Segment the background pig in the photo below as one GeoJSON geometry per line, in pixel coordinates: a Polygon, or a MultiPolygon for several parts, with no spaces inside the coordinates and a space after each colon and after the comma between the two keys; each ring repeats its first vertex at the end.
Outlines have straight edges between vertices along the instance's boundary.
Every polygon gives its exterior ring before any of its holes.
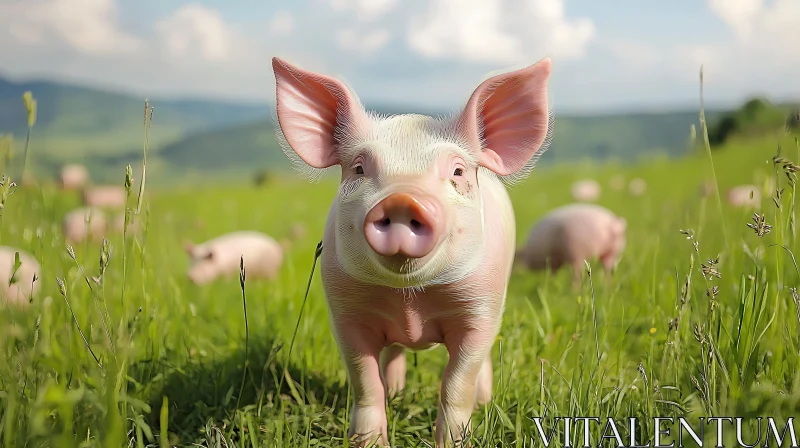
{"type": "Polygon", "coordinates": [[[187,274],[189,278],[194,284],[201,285],[211,282],[220,277],[229,277],[240,273],[240,258],[244,256],[244,264],[247,278],[274,278],[278,273],[283,261],[283,252],[281,246],[271,237],[262,233],[254,231],[238,231],[225,234],[196,246],[193,242],[185,242],[185,248],[191,259],[192,263],[187,274]]]}
{"type": "Polygon", "coordinates": [[[388,443],[385,398],[405,387],[405,348],[424,349],[443,342],[451,356],[443,374],[435,440],[439,446],[468,432],[475,403],[485,403],[491,398],[492,384],[491,350],[500,328],[515,244],[515,221],[512,206],[501,180],[512,181],[525,177],[550,141],[551,117],[547,102],[547,84],[552,66],[549,58],[517,71],[492,76],[475,89],[461,113],[445,120],[416,114],[381,117],[366,112],[355,94],[336,78],[306,71],[274,57],[273,66],[277,84],[277,116],[285,153],[299,166],[306,165],[311,172],[337,165],[341,168],[341,183],[328,215],[321,258],[321,274],[334,332],[354,395],[349,432],[362,446],[372,440],[388,443]]]}
{"type": "Polygon", "coordinates": [[[635,196],[640,196],[644,194],[647,188],[647,184],[645,180],[641,178],[633,178],[629,183],[628,187],[631,194],[635,196]]]}
{"type": "Polygon", "coordinates": [[[596,181],[590,179],[576,181],[571,188],[571,194],[576,201],[595,201],[600,197],[601,187],[596,181]]]}
{"type": "Polygon", "coordinates": [[[729,189],[726,193],[727,202],[731,205],[738,207],[758,207],[760,204],[760,192],[758,187],[754,185],[740,185],[729,189]]]}
{"type": "Polygon", "coordinates": [[[87,169],[83,166],[78,164],[68,164],[62,167],[59,178],[61,188],[66,189],[75,189],[85,186],[89,177],[87,169]]]}
{"type": "MultiPolygon", "coordinates": [[[[112,223],[112,229],[120,234],[124,232],[125,216],[125,211],[116,214],[112,223]]],[[[128,225],[128,233],[136,233],[139,229],[138,220],[135,215],[131,215],[131,220],[128,225]]]]}
{"type": "Polygon", "coordinates": [[[77,244],[87,239],[96,241],[104,237],[107,227],[107,220],[104,212],[100,209],[96,207],[82,207],[73,210],[65,215],[62,222],[62,229],[66,242],[70,244],[77,244]]]}
{"type": "Polygon", "coordinates": [[[106,186],[93,186],[85,188],[83,195],[83,201],[86,206],[109,208],[124,208],[126,197],[126,191],[122,186],[110,185],[106,186]]]}
{"type": "Polygon", "coordinates": [[[620,191],[624,189],[625,185],[625,180],[624,176],[618,174],[612,177],[609,182],[610,187],[615,191],[620,191]]]}
{"type": "Polygon", "coordinates": [[[533,270],[547,269],[548,263],[554,272],[564,265],[572,266],[574,274],[574,286],[578,286],[584,265],[584,260],[590,261],[599,258],[607,271],[611,269],[625,248],[626,219],[615,216],[610,210],[595,204],[570,204],[556,209],[544,216],[532,229],[525,244],[517,251],[516,258],[520,265],[533,270]]]}
{"type": "Polygon", "coordinates": [[[13,303],[23,305],[27,304],[29,298],[37,294],[40,289],[41,266],[33,256],[19,249],[6,246],[0,246],[0,299],[13,303]],[[15,252],[19,252],[20,266],[14,275],[15,282],[10,284],[15,258],[15,252]],[[33,282],[34,274],[38,280],[33,282]]]}

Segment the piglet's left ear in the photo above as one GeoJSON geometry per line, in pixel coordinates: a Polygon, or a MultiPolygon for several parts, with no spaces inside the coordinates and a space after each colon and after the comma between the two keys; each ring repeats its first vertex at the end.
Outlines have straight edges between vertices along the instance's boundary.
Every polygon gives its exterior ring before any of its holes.
{"type": "Polygon", "coordinates": [[[547,135],[549,120],[547,97],[547,84],[551,71],[551,59],[545,58],[534,65],[518,70],[489,78],[478,86],[470,98],[458,121],[460,129],[470,142],[473,150],[480,151],[479,164],[502,176],[513,174],[523,168],[526,164],[541,148],[547,135]]]}

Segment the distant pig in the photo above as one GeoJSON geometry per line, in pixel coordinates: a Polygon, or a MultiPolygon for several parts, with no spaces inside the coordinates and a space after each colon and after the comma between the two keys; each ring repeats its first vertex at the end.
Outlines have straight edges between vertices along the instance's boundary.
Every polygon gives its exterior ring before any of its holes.
{"type": "Polygon", "coordinates": [[[606,271],[610,271],[626,247],[626,219],[618,217],[606,208],[593,204],[570,204],[558,208],[545,215],[530,231],[527,242],[517,251],[516,258],[520,265],[532,270],[543,270],[549,266],[553,272],[565,265],[571,266],[573,270],[573,286],[578,287],[585,261],[601,260],[606,271]]]}
{"type": "Polygon", "coordinates": [[[754,185],[740,185],[729,189],[726,194],[727,202],[731,205],[738,207],[758,207],[760,204],[760,192],[758,187],[754,185]]]}
{"type": "Polygon", "coordinates": [[[628,187],[630,193],[635,196],[640,196],[644,194],[646,190],[647,186],[646,181],[640,178],[635,178],[630,181],[628,187]]]}
{"type": "Polygon", "coordinates": [[[221,277],[229,278],[240,273],[240,258],[244,256],[244,264],[247,279],[263,278],[271,279],[277,276],[283,261],[283,252],[279,243],[269,236],[255,231],[235,231],[197,245],[188,240],[183,246],[190,257],[192,263],[187,275],[194,284],[201,285],[209,283],[221,277]]]}
{"type": "Polygon", "coordinates": [[[588,202],[598,200],[601,190],[600,186],[595,180],[590,179],[576,181],[572,186],[571,191],[572,197],[577,201],[588,202]]]}
{"type": "Polygon", "coordinates": [[[33,256],[19,249],[6,246],[0,246],[0,300],[16,304],[23,305],[27,304],[28,300],[37,294],[40,288],[41,266],[33,256]],[[19,253],[20,266],[14,273],[15,252],[19,253]]]}
{"type": "Polygon", "coordinates": [[[78,164],[68,164],[62,167],[59,178],[61,188],[66,190],[71,189],[75,189],[83,187],[87,182],[89,177],[87,169],[83,166],[78,164]]]}
{"type": "Polygon", "coordinates": [[[100,209],[96,207],[81,207],[66,214],[62,222],[62,227],[66,243],[77,244],[86,240],[97,241],[103,238],[107,229],[107,220],[104,212],[100,209]]]}
{"type": "Polygon", "coordinates": [[[89,206],[96,207],[117,209],[125,207],[126,191],[122,186],[110,185],[104,186],[96,186],[88,187],[84,190],[83,199],[84,205],[89,206]]]}
{"type": "Polygon", "coordinates": [[[374,440],[388,445],[386,397],[404,389],[406,368],[404,349],[425,349],[443,342],[450,356],[442,381],[435,435],[438,447],[469,432],[475,403],[488,403],[492,393],[491,350],[500,329],[515,246],[515,215],[503,181],[516,181],[527,175],[550,141],[552,116],[546,100],[552,61],[546,58],[532,66],[488,78],[476,88],[460,113],[446,119],[410,113],[386,117],[367,112],[356,95],[338,79],[299,68],[275,57],[272,63],[277,84],[277,132],[286,155],[310,172],[339,165],[342,179],[326,220],[320,269],[333,329],[354,392],[348,433],[361,447],[374,440]]]}
{"type": "Polygon", "coordinates": [[[612,177],[609,183],[610,187],[615,191],[622,191],[625,185],[625,180],[624,176],[620,175],[614,175],[616,176],[612,177]]]}
{"type": "MultiPolygon", "coordinates": [[[[116,214],[112,223],[112,227],[114,231],[120,233],[120,234],[124,233],[125,227],[125,212],[123,211],[116,214]]],[[[128,233],[136,233],[139,229],[138,220],[135,215],[132,214],[129,219],[131,220],[128,224],[128,233]]]]}

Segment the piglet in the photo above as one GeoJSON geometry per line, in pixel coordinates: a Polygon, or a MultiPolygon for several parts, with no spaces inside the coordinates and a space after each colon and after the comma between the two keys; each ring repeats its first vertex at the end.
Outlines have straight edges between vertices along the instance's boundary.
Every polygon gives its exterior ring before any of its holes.
{"type": "MultiPolygon", "coordinates": [[[[125,230],[125,212],[121,211],[116,214],[111,224],[113,230],[118,233],[123,234],[125,230]]],[[[129,234],[136,233],[139,231],[139,221],[136,215],[131,214],[129,221],[127,230],[129,234]]]]}
{"type": "Polygon", "coordinates": [[[630,193],[635,196],[641,196],[646,192],[647,184],[645,180],[641,178],[635,178],[630,181],[628,187],[630,193]]]}
{"type": "Polygon", "coordinates": [[[598,182],[592,179],[584,179],[574,182],[571,188],[571,194],[574,200],[588,202],[595,201],[599,198],[601,191],[601,187],[598,182]]]}
{"type": "Polygon", "coordinates": [[[61,188],[66,190],[70,189],[74,189],[82,187],[87,183],[89,176],[87,169],[83,165],[77,164],[67,164],[61,168],[59,179],[61,188]]]}
{"type": "Polygon", "coordinates": [[[504,182],[523,179],[550,142],[551,118],[546,97],[552,62],[546,58],[526,68],[490,77],[477,87],[460,113],[445,119],[416,114],[381,116],[365,111],[356,94],[337,79],[299,68],[275,57],[272,65],[277,83],[278,136],[288,157],[311,174],[335,165],[341,169],[340,185],[328,213],[319,268],[335,336],[354,393],[348,434],[362,446],[375,440],[388,445],[386,398],[404,388],[406,364],[404,349],[422,350],[443,342],[450,356],[443,375],[435,435],[437,446],[470,432],[470,420],[476,403],[488,403],[492,390],[491,349],[500,329],[515,247],[515,217],[504,182]]]}
{"type": "Polygon", "coordinates": [[[201,244],[196,245],[190,241],[184,242],[184,247],[191,259],[192,264],[188,271],[188,277],[193,284],[200,285],[207,284],[221,277],[229,278],[240,273],[240,258],[244,256],[244,264],[247,278],[274,278],[278,273],[283,261],[283,252],[279,243],[269,236],[256,231],[237,231],[222,235],[201,244]]]}
{"type": "Polygon", "coordinates": [[[66,242],[70,244],[77,244],[86,240],[97,241],[104,237],[107,229],[107,219],[104,212],[99,207],[81,207],[71,211],[64,216],[62,223],[62,229],[66,242]]]}
{"type": "Polygon", "coordinates": [[[516,261],[521,266],[533,270],[544,270],[549,266],[553,272],[565,265],[572,267],[574,275],[573,280],[573,287],[579,286],[581,273],[584,268],[584,260],[591,261],[599,258],[607,272],[612,268],[624,250],[626,242],[626,232],[627,222],[604,207],[594,204],[573,203],[553,210],[542,218],[530,231],[527,241],[516,253],[516,261]]]}
{"type": "Polygon", "coordinates": [[[747,185],[738,185],[727,190],[726,195],[726,199],[729,204],[738,207],[759,207],[761,196],[759,188],[755,185],[745,184],[747,185]]]}
{"type": "Polygon", "coordinates": [[[94,186],[88,187],[84,190],[83,197],[84,205],[93,207],[112,208],[116,209],[124,207],[126,199],[126,191],[122,186],[112,185],[94,186]]]}
{"type": "Polygon", "coordinates": [[[33,256],[28,253],[16,248],[5,246],[0,246],[0,300],[11,303],[24,306],[30,298],[37,294],[40,288],[41,266],[33,256]],[[14,273],[15,253],[19,253],[20,266],[14,273]],[[12,273],[14,274],[12,283],[12,273]]]}

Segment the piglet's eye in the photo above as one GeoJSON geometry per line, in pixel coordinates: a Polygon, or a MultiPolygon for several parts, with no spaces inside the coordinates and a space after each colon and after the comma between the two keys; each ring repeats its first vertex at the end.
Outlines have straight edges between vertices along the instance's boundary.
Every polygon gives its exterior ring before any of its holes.
{"type": "Polygon", "coordinates": [[[453,174],[456,176],[462,176],[463,174],[463,169],[459,167],[455,169],[453,174]]]}
{"type": "Polygon", "coordinates": [[[355,167],[355,170],[356,174],[364,174],[363,166],[359,165],[355,167]]]}

